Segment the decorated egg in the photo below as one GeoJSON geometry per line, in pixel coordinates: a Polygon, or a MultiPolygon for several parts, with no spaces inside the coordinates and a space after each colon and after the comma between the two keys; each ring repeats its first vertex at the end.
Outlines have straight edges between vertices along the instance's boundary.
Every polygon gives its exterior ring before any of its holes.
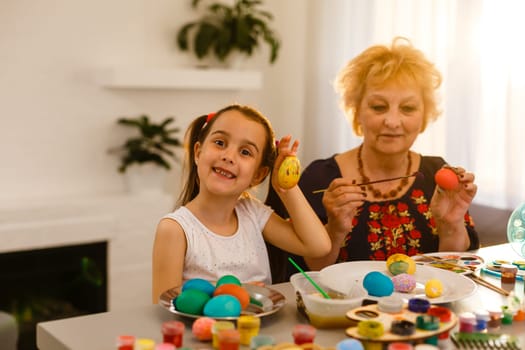
{"type": "Polygon", "coordinates": [[[301,169],[299,159],[295,156],[287,156],[283,161],[280,166],[278,170],[278,183],[281,188],[288,189],[294,187],[298,183],[300,176],[300,171],[301,169]]]}
{"type": "Polygon", "coordinates": [[[211,297],[212,296],[215,289],[215,286],[210,282],[206,280],[199,278],[193,278],[195,279],[190,279],[183,283],[182,290],[183,291],[191,289],[203,291],[211,297]]]}
{"type": "Polygon", "coordinates": [[[241,312],[241,305],[237,298],[231,295],[225,295],[213,296],[204,306],[203,315],[210,317],[238,317],[241,312]]]}
{"type": "Polygon", "coordinates": [[[459,184],[459,180],[457,175],[452,169],[448,168],[440,168],[435,174],[435,180],[438,185],[443,189],[448,190],[453,190],[457,188],[459,184]]]}
{"type": "Polygon", "coordinates": [[[242,283],[241,282],[236,276],[232,275],[224,275],[217,280],[215,288],[216,287],[218,287],[223,284],[236,284],[240,286],[241,286],[242,283]]]}
{"type": "Polygon", "coordinates": [[[216,320],[209,317],[198,317],[194,322],[192,326],[192,332],[196,339],[200,341],[210,341],[212,338],[212,327],[216,320]]]}
{"type": "Polygon", "coordinates": [[[249,305],[250,301],[250,296],[246,289],[236,284],[226,283],[222,284],[216,288],[213,294],[214,296],[221,295],[231,295],[237,298],[239,301],[243,310],[249,305]]]}
{"type": "Polygon", "coordinates": [[[427,297],[432,298],[436,298],[442,295],[443,291],[443,285],[441,281],[437,279],[429,279],[425,284],[425,293],[427,297]]]}
{"type": "Polygon", "coordinates": [[[391,279],[393,283],[394,287],[394,290],[398,292],[408,293],[412,291],[416,286],[416,282],[415,277],[411,275],[406,273],[402,273],[394,276],[391,279]]]}
{"type": "Polygon", "coordinates": [[[389,271],[391,274],[396,275],[403,273],[414,274],[416,270],[416,266],[415,262],[412,258],[407,255],[400,253],[395,253],[388,257],[386,264],[389,271]]]}
{"type": "Polygon", "coordinates": [[[210,300],[210,296],[206,293],[200,290],[188,289],[181,292],[174,300],[174,305],[177,311],[189,314],[196,315],[202,315],[205,304],[210,300]]]}
{"type": "Polygon", "coordinates": [[[373,271],[366,274],[363,280],[363,286],[367,291],[369,295],[379,297],[388,296],[392,294],[394,290],[394,286],[391,278],[384,274],[377,271],[373,271]]]}

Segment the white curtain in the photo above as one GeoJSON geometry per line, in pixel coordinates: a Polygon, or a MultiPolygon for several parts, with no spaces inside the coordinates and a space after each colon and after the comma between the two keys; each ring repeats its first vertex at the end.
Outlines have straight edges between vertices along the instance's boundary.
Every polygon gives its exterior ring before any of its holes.
{"type": "Polygon", "coordinates": [[[518,17],[525,11],[525,2],[518,0],[332,0],[317,1],[310,2],[310,16],[312,25],[309,29],[309,52],[316,52],[308,58],[311,71],[307,72],[307,116],[304,149],[307,162],[317,158],[325,158],[359,144],[361,140],[354,135],[339,106],[339,99],[333,90],[332,83],[339,69],[350,59],[369,46],[380,43],[389,44],[394,36],[406,36],[434,62],[443,74],[444,82],[440,92],[443,115],[417,139],[414,150],[424,154],[441,155],[452,165],[462,166],[475,173],[478,189],[475,202],[500,207],[513,208],[525,200],[525,147],[520,143],[525,131],[525,93],[525,47],[520,36],[525,33],[525,22],[518,17]]]}

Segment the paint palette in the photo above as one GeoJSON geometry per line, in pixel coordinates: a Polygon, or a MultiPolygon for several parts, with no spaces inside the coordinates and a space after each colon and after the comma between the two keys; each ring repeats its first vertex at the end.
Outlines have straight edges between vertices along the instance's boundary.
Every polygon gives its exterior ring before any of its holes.
{"type": "Polygon", "coordinates": [[[433,253],[429,253],[411,257],[418,264],[431,266],[451,271],[462,274],[469,274],[483,267],[485,263],[483,258],[474,254],[463,252],[437,252],[433,253]]]}
{"type": "Polygon", "coordinates": [[[501,265],[504,264],[510,264],[514,265],[519,268],[518,269],[517,274],[519,276],[525,277],[525,260],[516,260],[512,261],[502,260],[494,260],[491,262],[486,264],[486,268],[493,271],[500,272],[501,265]]]}
{"type": "MultiPolygon", "coordinates": [[[[372,320],[379,322],[383,325],[384,333],[380,336],[373,339],[374,342],[387,343],[391,342],[423,340],[449,331],[456,325],[458,320],[456,315],[452,311],[450,321],[446,322],[439,322],[439,328],[432,330],[426,330],[415,328],[414,334],[406,335],[402,335],[394,334],[391,329],[391,325],[394,320],[404,320],[416,325],[417,317],[424,314],[409,311],[406,307],[399,312],[393,314],[380,311],[377,304],[372,304],[351,310],[347,312],[347,318],[355,322],[372,320]]],[[[362,340],[371,340],[360,334],[357,326],[353,326],[346,329],[346,334],[351,337],[362,340]]]]}

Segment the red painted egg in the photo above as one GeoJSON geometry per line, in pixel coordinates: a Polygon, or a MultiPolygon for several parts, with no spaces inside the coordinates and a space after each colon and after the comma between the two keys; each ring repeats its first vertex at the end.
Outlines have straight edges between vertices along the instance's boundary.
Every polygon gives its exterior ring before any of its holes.
{"type": "Polygon", "coordinates": [[[457,188],[459,184],[459,180],[457,175],[456,174],[452,169],[446,168],[442,168],[436,172],[435,176],[435,180],[438,185],[443,189],[448,190],[453,190],[457,188]]]}

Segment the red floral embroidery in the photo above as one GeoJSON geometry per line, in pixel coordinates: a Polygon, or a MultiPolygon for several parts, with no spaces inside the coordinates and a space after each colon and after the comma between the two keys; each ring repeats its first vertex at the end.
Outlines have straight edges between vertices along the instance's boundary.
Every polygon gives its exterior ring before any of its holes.
{"type": "Polygon", "coordinates": [[[379,240],[379,236],[377,234],[373,233],[372,233],[368,235],[368,242],[378,242],[379,240]]]}
{"type": "Polygon", "coordinates": [[[406,212],[408,210],[408,206],[407,204],[403,202],[399,202],[397,205],[397,208],[400,213],[402,212],[406,212]]]}
{"type": "Polygon", "coordinates": [[[407,253],[407,255],[412,256],[419,254],[419,251],[418,250],[414,248],[410,248],[407,253]]]}
{"type": "Polygon", "coordinates": [[[417,230],[411,230],[409,233],[410,238],[415,239],[420,239],[421,237],[421,232],[417,230]]]}
{"type": "Polygon", "coordinates": [[[399,217],[394,214],[385,214],[382,219],[381,222],[383,226],[387,228],[391,228],[391,229],[399,226],[400,224],[400,222],[399,217]]]}
{"type": "MultiPolygon", "coordinates": [[[[420,231],[415,228],[415,219],[409,211],[409,204],[401,201],[396,203],[388,202],[372,203],[369,208],[368,227],[368,235],[367,239],[370,245],[371,253],[370,258],[374,260],[383,260],[387,257],[395,253],[403,253],[411,256],[420,253],[420,242],[422,235],[420,231]]],[[[428,202],[422,190],[415,189],[411,192],[410,199],[415,205],[419,213],[428,220],[429,229],[436,235],[435,221],[430,210],[428,202]]],[[[469,219],[466,215],[465,220],[469,219]]]]}
{"type": "Polygon", "coordinates": [[[422,197],[424,196],[424,192],[422,190],[418,189],[414,189],[412,192],[412,198],[422,197]]]}
{"type": "Polygon", "coordinates": [[[429,208],[428,210],[428,206],[425,202],[425,204],[420,204],[417,206],[418,212],[423,213],[421,214],[428,212],[429,208]]]}
{"type": "Polygon", "coordinates": [[[373,258],[372,256],[371,260],[386,260],[386,256],[384,252],[379,250],[373,253],[373,258]]]}

